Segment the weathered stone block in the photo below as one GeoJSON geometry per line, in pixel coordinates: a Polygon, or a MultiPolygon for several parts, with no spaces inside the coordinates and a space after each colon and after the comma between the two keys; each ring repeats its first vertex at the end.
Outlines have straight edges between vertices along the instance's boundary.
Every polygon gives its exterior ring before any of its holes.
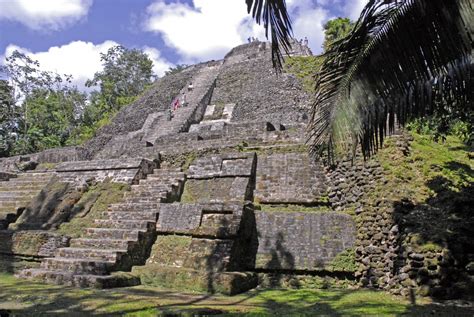
{"type": "Polygon", "coordinates": [[[101,182],[108,180],[112,182],[133,184],[138,182],[139,179],[152,172],[157,166],[157,162],[154,162],[140,158],[135,158],[131,159],[121,159],[101,160],[87,161],[67,162],[56,165],[56,171],[59,178],[64,181],[75,183],[79,183],[84,182],[90,179],[95,179],[95,181],[101,182]]]}
{"type": "Polygon", "coordinates": [[[210,203],[241,202],[251,199],[251,188],[250,179],[247,177],[224,177],[222,178],[200,179],[189,179],[185,184],[182,197],[182,202],[189,203],[210,203]]]}
{"type": "Polygon", "coordinates": [[[279,270],[281,269],[314,271],[323,270],[331,270],[331,262],[339,253],[354,246],[355,238],[355,224],[351,216],[332,212],[312,213],[284,212],[271,212],[255,211],[258,239],[258,248],[256,260],[256,268],[279,270]]]}
{"type": "Polygon", "coordinates": [[[327,180],[321,166],[311,161],[307,153],[284,153],[265,156],[259,156],[258,160],[255,195],[255,200],[261,203],[266,203],[270,204],[275,203],[310,204],[315,204],[325,199],[327,188],[327,180]]]}
{"type": "Polygon", "coordinates": [[[198,159],[189,167],[188,178],[191,179],[200,179],[220,177],[251,177],[254,170],[256,158],[255,153],[235,153],[237,154],[232,154],[206,157],[198,159]]]}
{"type": "Polygon", "coordinates": [[[68,246],[69,242],[69,237],[48,231],[10,231],[6,230],[4,231],[0,231],[0,253],[10,255],[36,257],[45,257],[54,256],[56,249],[63,247],[68,246]]]}

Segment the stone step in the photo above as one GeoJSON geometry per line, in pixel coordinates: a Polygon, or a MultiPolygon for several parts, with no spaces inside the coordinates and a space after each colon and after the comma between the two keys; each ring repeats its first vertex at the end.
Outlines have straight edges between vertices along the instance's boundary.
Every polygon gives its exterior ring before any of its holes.
{"type": "Polygon", "coordinates": [[[140,284],[140,279],[130,274],[95,275],[87,274],[74,274],[69,272],[59,271],[52,271],[41,269],[28,269],[20,272],[19,277],[41,280],[44,282],[79,287],[85,287],[98,288],[102,289],[107,288],[135,286],[140,284]]]}
{"type": "Polygon", "coordinates": [[[55,173],[43,172],[25,172],[16,174],[17,176],[17,178],[49,178],[53,176],[54,174],[55,173]]]}
{"type": "Polygon", "coordinates": [[[148,203],[160,203],[166,200],[166,195],[162,195],[162,193],[158,194],[160,195],[150,194],[145,194],[141,195],[138,197],[126,197],[124,200],[125,203],[133,204],[148,203]]]}
{"type": "Polygon", "coordinates": [[[40,267],[45,270],[56,271],[64,271],[69,272],[75,274],[87,274],[104,275],[109,273],[115,263],[107,261],[98,261],[89,259],[69,258],[56,257],[54,258],[47,258],[42,260],[40,267]]]}
{"type": "Polygon", "coordinates": [[[166,201],[166,200],[170,195],[170,193],[166,192],[161,192],[163,191],[157,192],[144,191],[142,192],[138,192],[133,195],[130,195],[124,196],[124,201],[127,202],[131,202],[135,203],[140,202],[157,201],[161,202],[166,201]]]}
{"type": "Polygon", "coordinates": [[[145,230],[138,230],[122,229],[100,228],[87,228],[86,233],[87,237],[94,239],[119,239],[137,241],[141,235],[145,234],[145,230]]]}
{"type": "Polygon", "coordinates": [[[110,211],[103,214],[104,218],[112,220],[144,220],[148,221],[157,222],[156,221],[158,217],[158,212],[156,211],[132,211],[134,212],[126,211],[110,211]]]}
{"type": "Polygon", "coordinates": [[[156,226],[155,221],[137,220],[120,220],[100,219],[94,220],[95,225],[99,228],[105,228],[128,229],[134,229],[153,230],[156,226]]]}
{"type": "Polygon", "coordinates": [[[12,203],[16,202],[21,205],[23,202],[23,206],[24,205],[30,202],[36,195],[29,195],[27,196],[10,196],[0,197],[0,206],[3,206],[3,203],[14,202],[12,203]]]}
{"type": "Polygon", "coordinates": [[[84,248],[107,249],[120,249],[124,250],[129,248],[130,244],[134,244],[134,241],[131,241],[119,239],[94,239],[80,238],[70,239],[70,246],[76,248],[84,248]]]}
{"type": "Polygon", "coordinates": [[[75,248],[70,247],[66,248],[58,248],[56,251],[56,257],[68,258],[79,259],[89,259],[94,260],[114,263],[118,261],[123,254],[127,252],[127,250],[102,249],[80,248],[75,248]]]}
{"type": "Polygon", "coordinates": [[[140,185],[132,185],[132,190],[130,193],[146,191],[160,191],[167,192],[173,190],[173,187],[177,187],[176,185],[172,184],[153,183],[147,182],[145,180],[140,182],[140,185]]]}
{"type": "Polygon", "coordinates": [[[4,209],[8,208],[10,211],[10,209],[15,210],[19,208],[25,207],[26,204],[24,202],[12,201],[1,201],[0,199],[0,208],[4,209]]]}
{"type": "Polygon", "coordinates": [[[112,204],[108,206],[108,210],[111,211],[121,211],[125,212],[144,211],[154,211],[158,212],[159,210],[160,203],[158,202],[148,202],[144,203],[122,203],[112,204]]]}
{"type": "Polygon", "coordinates": [[[21,190],[40,191],[45,185],[43,184],[34,184],[30,183],[18,184],[8,182],[2,183],[4,182],[0,183],[0,191],[5,190],[21,190]]]}
{"type": "Polygon", "coordinates": [[[140,184],[178,184],[183,182],[186,178],[184,177],[174,177],[176,176],[163,177],[159,176],[161,177],[149,177],[140,181],[140,184]]]}
{"type": "Polygon", "coordinates": [[[163,198],[167,196],[168,192],[172,191],[171,190],[167,190],[162,188],[152,189],[143,188],[139,190],[138,189],[131,192],[126,192],[124,196],[126,198],[141,197],[148,196],[161,197],[163,198]]]}
{"type": "Polygon", "coordinates": [[[174,168],[171,167],[167,168],[159,168],[154,170],[153,173],[154,174],[164,173],[169,172],[169,173],[171,172],[178,173],[182,172],[182,168],[176,167],[174,168]]]}
{"type": "Polygon", "coordinates": [[[37,195],[37,193],[36,191],[26,190],[13,190],[15,189],[8,190],[4,190],[0,189],[0,199],[4,197],[33,197],[37,195]]]}
{"type": "Polygon", "coordinates": [[[15,213],[24,206],[21,206],[21,204],[14,205],[10,204],[7,205],[7,204],[4,205],[0,199],[0,213],[15,213]]]}
{"type": "Polygon", "coordinates": [[[164,170],[157,170],[151,174],[148,174],[146,178],[147,179],[169,179],[173,178],[178,179],[183,179],[186,177],[186,173],[185,173],[181,171],[180,172],[164,170]]]}

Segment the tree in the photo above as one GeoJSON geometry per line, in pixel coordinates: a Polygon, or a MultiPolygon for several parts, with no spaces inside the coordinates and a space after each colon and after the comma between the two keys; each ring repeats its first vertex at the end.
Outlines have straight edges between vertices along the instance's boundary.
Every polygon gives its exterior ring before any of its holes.
{"type": "Polygon", "coordinates": [[[8,84],[8,81],[4,80],[0,80],[0,157],[4,157],[8,156],[11,150],[17,133],[16,121],[17,115],[14,103],[13,87],[8,84]]]}
{"type": "Polygon", "coordinates": [[[93,100],[96,104],[102,104],[106,111],[117,111],[124,105],[129,103],[131,99],[137,96],[152,83],[153,75],[152,69],[154,64],[149,57],[143,51],[136,49],[128,49],[122,46],[114,46],[105,53],[101,53],[101,59],[103,67],[102,71],[95,73],[94,78],[86,82],[86,86],[90,87],[99,85],[100,90],[99,94],[95,94],[93,100]]]}
{"type": "Polygon", "coordinates": [[[1,69],[9,80],[1,83],[0,90],[2,103],[1,122],[1,129],[3,149],[1,155],[5,156],[13,154],[26,154],[53,147],[65,145],[71,132],[77,124],[77,120],[85,104],[86,96],[78,91],[76,87],[71,86],[72,76],[58,74],[41,70],[38,62],[18,51],[14,51],[6,60],[5,64],[1,69]],[[4,103],[10,107],[3,107],[4,103]]]}
{"type": "MultiPolygon", "coordinates": [[[[359,143],[365,156],[369,155],[379,148],[386,134],[392,133],[396,124],[403,125],[412,119],[436,113],[456,115],[469,122],[473,121],[473,73],[472,36],[474,29],[471,0],[370,0],[356,23],[352,32],[346,37],[333,43],[324,55],[325,60],[317,77],[315,97],[309,128],[309,144],[313,154],[319,153],[320,148],[328,148],[330,153],[339,148],[344,154],[349,149],[354,152],[359,143]]],[[[253,8],[252,15],[259,22],[263,14],[264,21],[269,21],[272,34],[272,48],[277,55],[281,47],[285,48],[287,37],[291,30],[287,25],[288,21],[286,9],[282,1],[247,0],[249,11],[253,8]]],[[[269,25],[264,23],[267,30],[269,25]]]]}
{"type": "Polygon", "coordinates": [[[327,51],[330,45],[339,40],[345,37],[350,33],[353,28],[354,24],[349,18],[345,18],[337,17],[339,18],[332,19],[326,22],[324,26],[324,30],[325,36],[323,46],[324,51],[327,51]]]}

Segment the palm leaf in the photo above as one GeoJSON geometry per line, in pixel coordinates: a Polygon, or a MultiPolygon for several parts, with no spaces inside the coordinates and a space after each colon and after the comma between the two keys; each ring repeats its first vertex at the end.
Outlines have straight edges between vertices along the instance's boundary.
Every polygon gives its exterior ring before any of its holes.
{"type": "Polygon", "coordinates": [[[429,115],[442,106],[446,112],[462,109],[472,110],[473,90],[473,66],[472,39],[474,23],[472,4],[470,0],[409,0],[403,1],[371,0],[364,9],[352,33],[346,38],[334,43],[324,55],[325,60],[317,77],[315,101],[313,105],[310,123],[308,127],[309,135],[308,141],[312,154],[319,154],[322,148],[328,149],[330,154],[345,153],[350,149],[353,154],[359,144],[365,156],[369,156],[382,145],[385,135],[392,133],[397,124],[402,125],[412,118],[429,115]]]}
{"type": "Polygon", "coordinates": [[[259,25],[263,22],[266,37],[268,38],[269,27],[270,28],[272,48],[272,58],[273,66],[280,72],[282,68],[283,54],[281,49],[282,47],[287,54],[291,47],[290,38],[291,40],[292,32],[291,21],[286,8],[285,0],[246,0],[248,11],[259,25]]]}

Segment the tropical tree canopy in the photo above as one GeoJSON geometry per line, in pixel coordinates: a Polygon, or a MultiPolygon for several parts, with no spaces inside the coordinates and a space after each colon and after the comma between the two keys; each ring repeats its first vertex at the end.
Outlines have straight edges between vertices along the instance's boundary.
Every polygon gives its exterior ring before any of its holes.
{"type": "Polygon", "coordinates": [[[324,25],[324,32],[325,36],[323,46],[324,51],[327,51],[332,44],[337,41],[347,36],[352,30],[354,25],[352,21],[348,18],[343,18],[339,17],[327,21],[324,25]]]}
{"type": "MultiPolygon", "coordinates": [[[[327,148],[331,154],[352,150],[353,154],[360,143],[365,156],[370,155],[380,147],[386,134],[393,132],[396,124],[402,125],[411,119],[437,113],[454,114],[465,117],[468,121],[474,120],[472,107],[474,80],[473,52],[474,16],[472,0],[370,0],[364,9],[353,30],[347,37],[335,42],[324,55],[325,60],[317,76],[315,97],[309,128],[309,143],[312,154],[316,154],[323,148],[327,148]]],[[[264,6],[267,10],[267,19],[277,25],[284,26],[288,19],[280,20],[288,15],[283,11],[284,5],[272,6],[273,1],[256,0],[251,2],[257,8],[264,6]]],[[[271,37],[273,41],[283,41],[288,32],[284,30],[271,37]]],[[[279,53],[279,42],[271,46],[279,53]]]]}

